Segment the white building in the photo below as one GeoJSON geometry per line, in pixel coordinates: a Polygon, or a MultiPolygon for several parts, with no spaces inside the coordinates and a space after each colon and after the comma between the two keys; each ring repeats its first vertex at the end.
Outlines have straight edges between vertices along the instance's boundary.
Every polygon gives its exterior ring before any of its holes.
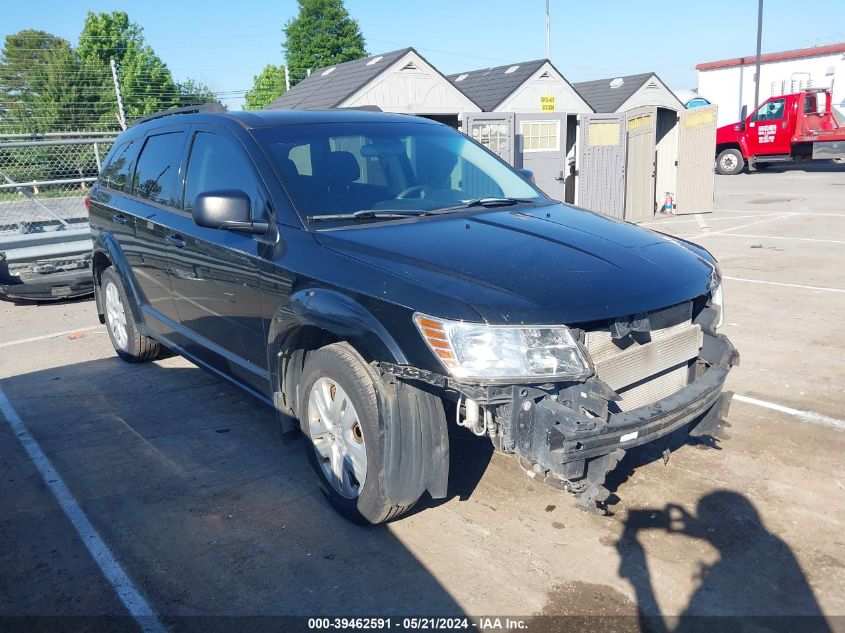
{"type": "Polygon", "coordinates": [[[322,109],[376,106],[386,112],[408,113],[426,117],[457,127],[460,115],[466,112],[480,112],[481,108],[451,83],[448,79],[412,48],[408,47],[315,70],[308,76],[266,107],[270,109],[322,109]]]}
{"type": "MultiPolygon", "coordinates": [[[[833,106],[845,114],[845,42],[817,47],[761,55],[760,82],[760,103],[771,96],[794,93],[807,88],[833,88],[833,106]]],[[[698,93],[719,107],[718,125],[725,125],[739,120],[742,105],[747,105],[749,112],[754,109],[755,81],[755,56],[751,56],[704,63],[695,66],[698,73],[698,93]]]]}
{"type": "Polygon", "coordinates": [[[592,109],[582,97],[548,59],[542,59],[526,62],[519,62],[491,68],[485,68],[448,75],[449,80],[485,112],[508,112],[525,113],[544,112],[591,113],[592,109]]]}
{"type": "Polygon", "coordinates": [[[574,84],[575,88],[597,113],[626,112],[642,106],[654,106],[674,110],[682,110],[684,105],[653,71],[639,74],[581,82],[574,84]]]}

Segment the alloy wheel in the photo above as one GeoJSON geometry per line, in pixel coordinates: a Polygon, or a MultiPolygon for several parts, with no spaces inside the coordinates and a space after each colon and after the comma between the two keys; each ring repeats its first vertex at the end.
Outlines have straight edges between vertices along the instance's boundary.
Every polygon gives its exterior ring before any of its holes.
{"type": "Polygon", "coordinates": [[[327,377],[322,377],[316,380],[309,393],[307,415],[309,432],[318,461],[324,474],[335,490],[345,498],[352,499],[358,496],[365,482],[367,469],[367,461],[364,437],[358,415],[347,393],[336,381],[327,377]]]}
{"type": "Polygon", "coordinates": [[[125,309],[116,286],[113,282],[108,281],[105,288],[106,308],[106,316],[107,324],[112,334],[115,344],[122,350],[127,350],[128,344],[128,339],[125,309]]]}

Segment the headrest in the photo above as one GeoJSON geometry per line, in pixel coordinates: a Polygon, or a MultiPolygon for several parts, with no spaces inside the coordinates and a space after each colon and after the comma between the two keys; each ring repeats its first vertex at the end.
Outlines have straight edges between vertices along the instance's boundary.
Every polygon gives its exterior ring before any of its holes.
{"type": "Polygon", "coordinates": [[[345,182],[352,182],[360,179],[360,170],[359,165],[355,157],[351,152],[343,151],[333,151],[328,156],[328,165],[330,172],[330,177],[338,181],[345,182]]]}
{"type": "Polygon", "coordinates": [[[289,158],[283,158],[279,160],[278,166],[280,170],[284,177],[294,177],[299,175],[298,170],[294,161],[289,158]]]}

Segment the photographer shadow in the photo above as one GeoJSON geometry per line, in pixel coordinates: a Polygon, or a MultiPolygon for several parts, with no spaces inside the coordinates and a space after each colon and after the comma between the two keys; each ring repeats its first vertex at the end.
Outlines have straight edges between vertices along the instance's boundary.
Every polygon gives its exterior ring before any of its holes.
{"type": "Polygon", "coordinates": [[[653,633],[676,633],[726,631],[810,631],[814,633],[830,633],[830,628],[807,580],[789,546],[765,528],[753,504],[743,494],[722,489],[699,499],[695,514],[689,514],[681,507],[671,504],[662,509],[635,510],[628,513],[623,533],[616,545],[621,559],[620,574],[631,582],[636,594],[641,630],[653,633]],[[701,564],[697,575],[698,585],[679,619],[671,627],[662,615],[639,534],[647,530],[662,530],[669,534],[681,534],[708,543],[718,551],[719,558],[712,564],[701,564]]]}

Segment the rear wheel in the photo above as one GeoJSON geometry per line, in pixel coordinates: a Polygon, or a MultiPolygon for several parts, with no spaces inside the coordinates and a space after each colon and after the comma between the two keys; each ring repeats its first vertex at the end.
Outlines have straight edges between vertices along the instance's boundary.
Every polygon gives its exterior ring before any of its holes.
{"type": "Polygon", "coordinates": [[[396,504],[390,500],[385,487],[384,420],[380,413],[372,375],[364,360],[347,344],[338,342],[309,353],[305,363],[300,389],[302,427],[310,442],[307,447],[309,461],[329,502],[343,516],[359,524],[377,524],[399,516],[409,510],[414,504],[396,504]]]}
{"type": "Polygon", "coordinates": [[[107,329],[109,337],[116,352],[123,360],[134,363],[152,360],[158,356],[160,349],[160,344],[153,339],[140,334],[137,324],[129,307],[129,302],[122,281],[111,266],[102,272],[100,286],[107,329]]]}
{"type": "Polygon", "coordinates": [[[723,175],[735,175],[741,173],[745,166],[745,161],[740,151],[736,149],[727,149],[719,153],[716,162],[716,168],[719,173],[723,175]]]}

